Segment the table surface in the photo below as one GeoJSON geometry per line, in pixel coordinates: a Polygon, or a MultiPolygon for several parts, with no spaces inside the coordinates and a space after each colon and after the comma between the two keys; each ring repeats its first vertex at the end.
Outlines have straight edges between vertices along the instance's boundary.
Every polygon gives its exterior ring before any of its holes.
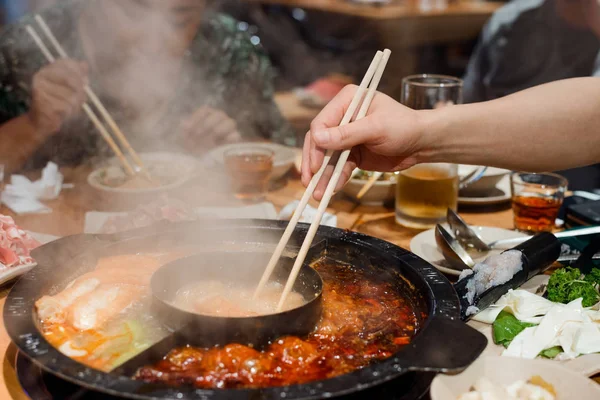
{"type": "Polygon", "coordinates": [[[344,0],[244,0],[248,2],[255,3],[278,5],[303,8],[367,18],[383,20],[411,18],[424,18],[458,16],[488,16],[505,3],[494,1],[470,0],[459,0],[450,4],[446,8],[442,9],[423,10],[419,6],[419,1],[415,0],[393,0],[392,3],[385,5],[378,5],[360,4],[355,2],[344,0]]]}
{"type": "MultiPolygon", "coordinates": [[[[35,232],[62,236],[83,233],[86,212],[98,209],[95,193],[85,182],[89,170],[85,168],[63,170],[66,183],[74,183],[75,188],[63,190],[58,199],[46,203],[54,210],[50,214],[16,216],[2,205],[0,213],[13,216],[18,224],[25,229],[35,232]]],[[[332,200],[328,211],[337,215],[339,227],[358,231],[387,240],[408,249],[410,240],[418,231],[407,229],[396,225],[392,211],[383,207],[367,206],[359,206],[340,195],[332,200]]],[[[0,377],[0,399],[12,399],[19,400],[28,398],[21,389],[15,375],[14,367],[15,349],[7,335],[2,321],[0,321],[0,349],[3,359],[0,377]]],[[[484,212],[465,211],[460,213],[469,224],[512,228],[512,212],[506,208],[500,209],[489,209],[484,212]]],[[[206,184],[199,184],[187,189],[182,195],[195,206],[226,205],[235,206],[236,202],[231,199],[223,199],[222,194],[207,195],[206,184]]],[[[269,194],[267,200],[273,203],[278,210],[290,202],[301,197],[304,189],[297,179],[292,178],[278,189],[272,190],[269,194]]],[[[3,308],[11,283],[0,288],[0,307],[3,308]]]]}

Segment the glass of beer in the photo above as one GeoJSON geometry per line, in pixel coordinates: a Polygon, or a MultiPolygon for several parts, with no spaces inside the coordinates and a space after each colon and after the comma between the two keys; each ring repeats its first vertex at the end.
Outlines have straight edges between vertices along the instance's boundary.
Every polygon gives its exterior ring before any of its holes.
{"type": "Polygon", "coordinates": [[[567,189],[568,185],[567,179],[559,175],[550,173],[538,173],[516,172],[511,175],[512,206],[514,215],[514,224],[516,229],[525,232],[532,233],[544,231],[552,231],[555,226],[555,222],[564,199],[564,194],[567,189]]]}
{"type": "MultiPolygon", "coordinates": [[[[432,228],[435,224],[445,221],[448,208],[457,210],[459,185],[458,168],[456,164],[435,163],[437,164],[421,164],[400,172],[397,179],[395,211],[397,223],[410,228],[421,229],[432,228]]],[[[455,104],[462,104],[462,79],[443,75],[422,74],[405,77],[402,83],[401,103],[413,109],[434,109],[455,104]]]]}
{"type": "Polygon", "coordinates": [[[271,150],[255,145],[247,145],[241,144],[225,152],[225,166],[230,178],[231,184],[235,195],[238,199],[251,201],[255,201],[263,199],[268,191],[268,187],[273,167],[273,162],[274,154],[271,150]]]}

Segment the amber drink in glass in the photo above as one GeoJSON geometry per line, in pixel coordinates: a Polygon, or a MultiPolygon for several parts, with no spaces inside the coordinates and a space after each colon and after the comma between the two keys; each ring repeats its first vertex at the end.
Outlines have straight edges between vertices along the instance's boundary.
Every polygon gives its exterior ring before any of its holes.
{"type": "Polygon", "coordinates": [[[568,183],[567,179],[559,175],[550,173],[536,173],[516,172],[511,175],[512,208],[514,215],[514,224],[516,229],[525,232],[532,233],[546,231],[552,231],[555,226],[555,222],[564,198],[564,194],[567,189],[568,183]]]}
{"type": "Polygon", "coordinates": [[[269,183],[273,167],[273,152],[267,149],[256,146],[247,146],[242,145],[229,150],[225,154],[225,164],[235,196],[239,199],[253,201],[263,199],[268,191],[269,183]]]}

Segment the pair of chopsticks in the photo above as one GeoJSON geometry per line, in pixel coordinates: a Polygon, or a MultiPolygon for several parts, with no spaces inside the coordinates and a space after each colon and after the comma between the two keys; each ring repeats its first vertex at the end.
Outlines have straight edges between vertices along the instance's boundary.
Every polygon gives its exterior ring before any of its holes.
{"type": "MultiPolygon", "coordinates": [[[[282,307],[294,284],[308,252],[340,177],[344,166],[350,154],[350,150],[345,150],[340,154],[332,175],[318,208],[317,213],[310,227],[302,244],[277,306],[277,311],[281,311],[282,307]]],[[[377,52],[349,106],[339,126],[347,124],[351,121],[362,100],[361,105],[355,120],[365,117],[372,101],[390,56],[391,50],[385,49],[377,52]]],[[[268,264],[253,297],[258,296],[270,277],[302,214],[333,155],[334,151],[327,151],[320,169],[313,177],[303,195],[268,264]]]]}
{"type": "Polygon", "coordinates": [[[382,175],[383,177],[383,172],[374,172],[372,176],[370,178],[364,185],[359,192],[356,197],[359,200],[368,192],[375,183],[382,175]]]}
{"type": "MultiPolygon", "coordinates": [[[[130,144],[123,133],[98,97],[87,84],[84,89],[87,96],[98,110],[122,146],[127,150],[139,171],[143,172],[146,177],[150,177],[142,161],[130,144]]],[[[131,176],[135,175],[136,171],[131,165],[115,141],[90,106],[85,102],[82,107],[85,112],[100,133],[102,137],[116,155],[127,173],[131,176]]],[[[52,45],[61,58],[68,58],[68,56],[44,20],[40,15],[35,15],[35,20],[48,40],[52,45]]],[[[44,43],[39,35],[31,25],[27,25],[26,29],[28,33],[44,55],[49,63],[53,63],[57,60],[44,43]]]]}

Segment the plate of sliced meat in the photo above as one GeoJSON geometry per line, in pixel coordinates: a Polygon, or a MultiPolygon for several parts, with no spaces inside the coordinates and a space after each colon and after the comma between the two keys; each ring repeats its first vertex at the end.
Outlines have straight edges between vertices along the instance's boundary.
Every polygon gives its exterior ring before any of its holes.
{"type": "Polygon", "coordinates": [[[41,245],[56,239],[56,237],[50,235],[30,233],[20,228],[11,217],[0,215],[0,284],[3,284],[19,276],[34,267],[36,264],[35,260],[31,257],[30,252],[41,245]]]}

